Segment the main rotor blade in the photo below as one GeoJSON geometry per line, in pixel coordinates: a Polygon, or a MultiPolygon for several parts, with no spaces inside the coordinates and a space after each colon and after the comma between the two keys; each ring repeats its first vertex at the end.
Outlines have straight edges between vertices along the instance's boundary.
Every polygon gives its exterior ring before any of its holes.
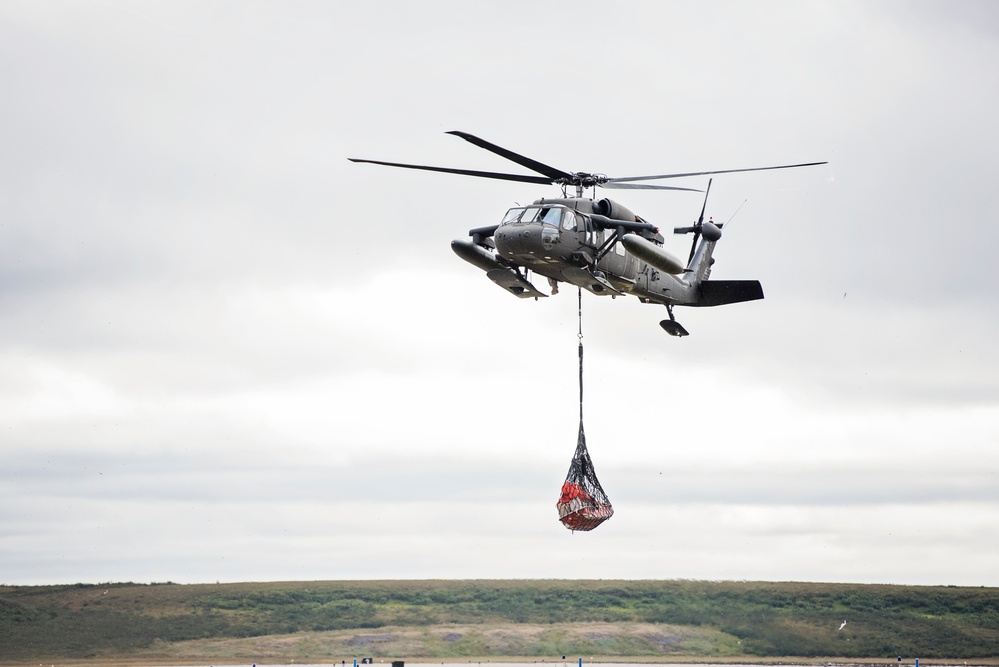
{"type": "Polygon", "coordinates": [[[368,163],[396,167],[473,176],[487,178],[510,181],[533,183],[551,185],[553,180],[540,176],[522,175],[461,169],[426,166],[352,158],[348,158],[351,162],[362,163],[368,163]]]}
{"type": "Polygon", "coordinates": [[[655,175],[615,178],[609,178],[607,182],[626,182],[650,180],[697,176],[731,173],[794,168],[827,164],[827,162],[814,162],[810,163],[806,163],[755,168],[750,168],[696,172],[655,175]]]}
{"type": "Polygon", "coordinates": [[[627,189],[664,190],[670,190],[685,191],[702,192],[702,190],[690,188],[631,183],[626,183],[608,182],[601,184],[597,183],[599,187],[610,189],[627,189]]]}
{"type": "Polygon", "coordinates": [[[550,179],[549,183],[563,179],[571,179],[572,175],[568,173],[498,146],[473,135],[459,131],[449,131],[445,133],[460,137],[477,146],[514,162],[531,170],[544,175],[550,179]]]}

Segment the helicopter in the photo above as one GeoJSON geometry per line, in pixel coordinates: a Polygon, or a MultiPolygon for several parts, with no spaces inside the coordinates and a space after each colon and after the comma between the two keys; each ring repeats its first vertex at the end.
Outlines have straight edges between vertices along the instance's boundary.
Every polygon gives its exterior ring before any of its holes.
{"type": "Polygon", "coordinates": [[[539,289],[546,281],[552,295],[558,294],[559,283],[568,283],[600,296],[636,296],[641,302],[664,305],[669,316],[659,324],[670,336],[681,337],[689,335],[672,313],[675,306],[710,307],[765,298],[759,280],[710,280],[713,252],[726,224],[703,220],[712,181],[708,182],[700,215],[693,225],[674,228],[673,233],[694,235],[686,263],[663,248],[665,240],[657,227],[610,198],[596,199],[596,188],[689,191],[702,192],[695,188],[650,184],[645,181],[822,165],[826,161],[775,166],[612,178],[600,173],[566,172],[461,131],[449,131],[453,135],[539,174],[527,175],[348,158],[352,162],[447,173],[509,181],[561,186],[562,197],[537,199],[531,205],[509,208],[499,223],[470,229],[469,238],[451,241],[452,250],[464,260],[484,271],[490,280],[516,297],[537,299],[548,296],[539,289]],[[583,197],[586,189],[592,189],[594,197],[583,197]],[[575,197],[569,196],[569,188],[575,188],[575,197]]]}

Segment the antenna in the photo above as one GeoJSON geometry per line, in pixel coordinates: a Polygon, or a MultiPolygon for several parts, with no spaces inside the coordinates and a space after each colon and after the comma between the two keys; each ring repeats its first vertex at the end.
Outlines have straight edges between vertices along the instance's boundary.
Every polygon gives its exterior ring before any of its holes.
{"type": "Polygon", "coordinates": [[[719,226],[722,228],[730,223],[749,199],[747,197],[740,205],[730,217],[727,221],[719,226]]]}

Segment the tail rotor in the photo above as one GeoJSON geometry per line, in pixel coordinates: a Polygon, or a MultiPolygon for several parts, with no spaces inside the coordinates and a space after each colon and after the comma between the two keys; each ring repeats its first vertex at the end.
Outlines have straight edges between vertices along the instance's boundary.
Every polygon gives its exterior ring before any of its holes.
{"type": "Polygon", "coordinates": [[[674,228],[674,233],[678,234],[693,233],[693,239],[688,258],[688,264],[692,259],[696,249],[697,243],[702,233],[706,205],[710,191],[711,184],[714,179],[709,179],[701,212],[697,221],[693,226],[685,227],[680,227],[674,228]]]}

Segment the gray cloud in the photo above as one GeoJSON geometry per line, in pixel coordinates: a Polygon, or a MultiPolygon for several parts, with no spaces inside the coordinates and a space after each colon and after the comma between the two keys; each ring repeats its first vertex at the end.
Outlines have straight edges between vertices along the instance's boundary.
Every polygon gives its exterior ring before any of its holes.
{"type": "MultiPolygon", "coordinates": [[[[518,2],[482,9],[442,0],[431,7],[243,4],[4,5],[0,10],[0,77],[8,102],[0,111],[0,447],[7,463],[0,479],[0,550],[8,583],[462,576],[755,578],[994,584],[995,450],[997,273],[992,260],[997,91],[986,83],[999,60],[992,3],[717,3],[532,5],[518,2]],[[559,168],[625,175],[828,160],[821,168],[715,178],[708,213],[731,223],[716,253],[715,278],[760,278],[768,299],[724,308],[677,311],[692,337],[668,340],[657,325],[665,311],[627,299],[585,298],[587,430],[594,459],[619,514],[586,540],[586,556],[567,568],[562,557],[569,534],[554,521],[554,500],[574,445],[577,411],[575,294],[525,303],[511,298],[446,249],[449,241],[552,189],[350,164],[351,156],[499,171],[519,168],[443,132],[467,130],[559,168]]],[[[665,230],[696,218],[700,195],[638,192],[617,198],[665,230]]],[[[689,238],[669,238],[670,249],[685,253],[689,238]]]]}

